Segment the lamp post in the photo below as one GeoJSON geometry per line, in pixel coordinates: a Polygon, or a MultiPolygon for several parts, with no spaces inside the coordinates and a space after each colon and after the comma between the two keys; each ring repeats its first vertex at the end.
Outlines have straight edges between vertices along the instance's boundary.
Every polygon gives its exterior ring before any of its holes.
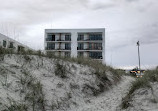
{"type": "Polygon", "coordinates": [[[137,44],[138,48],[138,54],[139,66],[139,70],[141,70],[140,65],[140,52],[139,48],[140,44],[138,40],[137,44]]]}

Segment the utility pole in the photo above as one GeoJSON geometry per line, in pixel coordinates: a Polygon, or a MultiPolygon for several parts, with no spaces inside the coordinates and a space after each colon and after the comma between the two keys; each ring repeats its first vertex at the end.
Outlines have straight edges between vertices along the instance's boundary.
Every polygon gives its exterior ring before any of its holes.
{"type": "Polygon", "coordinates": [[[140,52],[139,47],[140,45],[138,40],[137,44],[138,48],[138,54],[139,66],[139,70],[141,70],[140,63],[140,52]]]}

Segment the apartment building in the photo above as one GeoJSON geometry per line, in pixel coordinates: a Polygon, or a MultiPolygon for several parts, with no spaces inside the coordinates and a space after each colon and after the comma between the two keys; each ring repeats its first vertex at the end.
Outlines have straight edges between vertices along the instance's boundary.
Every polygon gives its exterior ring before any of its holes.
{"type": "Polygon", "coordinates": [[[14,51],[19,52],[23,50],[28,50],[28,49],[32,50],[32,49],[26,46],[11,38],[9,38],[9,37],[4,35],[0,33],[0,47],[4,48],[11,49],[14,51]]]}
{"type": "Polygon", "coordinates": [[[93,29],[45,29],[45,36],[44,40],[45,52],[50,52],[55,54],[56,55],[64,56],[77,57],[81,56],[85,57],[89,57],[93,59],[106,61],[105,60],[105,28],[97,28],[93,29]]]}

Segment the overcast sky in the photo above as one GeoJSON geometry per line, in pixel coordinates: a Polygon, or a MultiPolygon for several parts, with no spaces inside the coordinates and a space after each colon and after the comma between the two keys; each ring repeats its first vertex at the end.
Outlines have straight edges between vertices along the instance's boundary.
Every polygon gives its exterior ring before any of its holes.
{"type": "Polygon", "coordinates": [[[139,39],[140,42],[141,60],[142,65],[158,65],[158,50],[157,52],[158,44],[158,0],[0,0],[0,32],[13,38],[35,49],[44,49],[44,29],[49,28],[106,28],[106,63],[115,66],[130,66],[138,64],[137,49],[136,43],[139,39]]]}

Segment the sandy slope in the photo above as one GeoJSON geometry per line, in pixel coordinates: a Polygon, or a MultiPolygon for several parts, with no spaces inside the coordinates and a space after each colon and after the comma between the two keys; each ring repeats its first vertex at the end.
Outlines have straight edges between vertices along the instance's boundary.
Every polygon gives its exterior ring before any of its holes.
{"type": "Polygon", "coordinates": [[[156,83],[150,83],[152,87],[152,89],[150,88],[141,88],[137,90],[134,92],[134,96],[132,97],[132,101],[130,102],[131,106],[127,109],[123,111],[158,111],[158,82],[154,82],[156,83]]]}
{"type": "MultiPolygon", "coordinates": [[[[90,88],[86,87],[87,85],[96,89],[98,89],[98,85],[100,82],[94,73],[94,69],[90,68],[90,67],[72,63],[65,62],[66,67],[68,70],[67,74],[67,78],[63,79],[55,75],[54,72],[55,60],[43,57],[32,56],[26,57],[13,55],[11,56],[5,56],[4,60],[0,62],[0,104],[0,109],[5,108],[4,104],[9,105],[8,97],[9,99],[22,103],[21,102],[27,103],[31,111],[31,103],[24,100],[25,95],[31,90],[26,87],[25,90],[21,93],[23,86],[19,84],[20,78],[24,76],[24,72],[26,72],[34,77],[39,81],[40,81],[43,87],[43,91],[45,95],[46,103],[46,111],[102,111],[116,111],[121,103],[122,99],[128,91],[132,81],[134,81],[134,78],[127,76],[123,76],[120,82],[116,85],[112,85],[110,89],[101,94],[97,96],[94,96],[92,91],[90,88]],[[50,108],[54,106],[54,110],[50,108]]],[[[112,79],[111,73],[107,73],[108,79],[112,79]]]]}
{"type": "MultiPolygon", "coordinates": [[[[31,56],[11,55],[5,55],[4,60],[0,61],[0,109],[5,109],[7,105],[8,107],[10,106],[12,101],[16,101],[18,103],[24,103],[29,107],[29,111],[32,111],[32,103],[28,101],[25,100],[26,95],[33,91],[33,90],[28,87],[29,82],[30,84],[29,79],[33,79],[40,81],[43,87],[42,89],[45,96],[46,105],[45,107],[46,111],[52,111],[52,106],[54,111],[70,111],[70,110],[74,111],[75,109],[79,109],[83,110],[86,109],[86,104],[89,105],[89,100],[94,100],[95,98],[93,94],[94,93],[94,89],[97,90],[99,89],[99,85],[102,81],[94,74],[95,70],[95,69],[89,67],[74,63],[69,62],[65,62],[59,61],[65,66],[67,70],[67,75],[66,73],[67,78],[64,79],[56,75],[55,74],[55,67],[56,63],[58,60],[46,58],[46,57],[31,56]],[[21,80],[22,81],[26,81],[25,84],[22,84],[21,80]],[[83,106],[85,105],[85,109],[83,106]]],[[[107,73],[107,77],[111,83],[111,84],[115,84],[112,78],[113,75],[112,75],[109,70],[107,73]]],[[[40,111],[40,108],[37,108],[38,111],[40,111]]],[[[101,96],[97,97],[101,99],[101,96]]]]}
{"type": "Polygon", "coordinates": [[[122,100],[122,99],[125,95],[127,93],[132,81],[134,81],[134,78],[128,76],[124,76],[119,84],[115,86],[111,89],[109,91],[105,92],[99,96],[95,98],[92,98],[89,100],[89,104],[86,104],[78,109],[75,110],[78,111],[116,111],[120,104],[122,100]]]}

